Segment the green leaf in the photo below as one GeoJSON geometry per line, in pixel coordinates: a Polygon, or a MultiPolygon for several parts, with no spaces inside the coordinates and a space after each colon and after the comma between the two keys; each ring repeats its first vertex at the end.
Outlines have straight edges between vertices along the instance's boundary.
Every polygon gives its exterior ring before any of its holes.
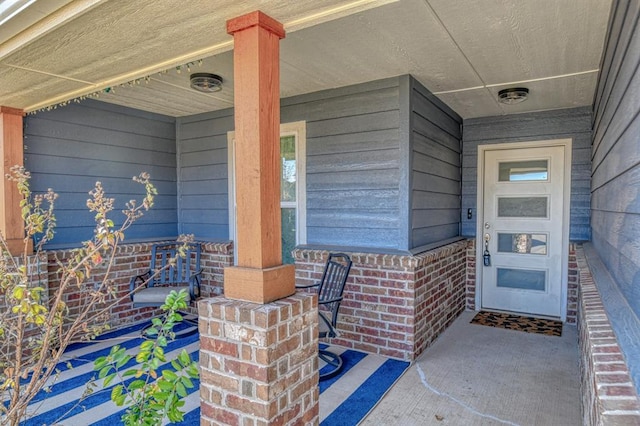
{"type": "Polygon", "coordinates": [[[117,400],[118,401],[122,395],[123,389],[123,385],[117,385],[112,389],[111,394],[111,400],[115,402],[119,406],[123,405],[122,404],[118,404],[117,400]]]}
{"type": "Polygon", "coordinates": [[[173,371],[169,370],[163,370],[162,372],[162,376],[168,380],[172,382],[175,382],[178,378],[178,377],[173,371]]]}
{"type": "Polygon", "coordinates": [[[180,353],[178,357],[178,359],[182,365],[182,366],[186,366],[190,364],[191,360],[189,355],[185,348],[180,353]]]}
{"type": "Polygon", "coordinates": [[[164,391],[172,391],[174,386],[173,385],[173,384],[165,380],[159,380],[156,382],[159,388],[164,391]]]}
{"type": "Polygon", "coordinates": [[[132,391],[143,388],[145,386],[146,382],[143,380],[137,379],[139,380],[135,380],[129,384],[128,389],[130,391],[132,391]]]}
{"type": "Polygon", "coordinates": [[[113,373],[107,376],[106,377],[103,383],[103,387],[108,387],[112,381],[113,381],[116,376],[116,373],[113,373]]]}
{"type": "Polygon", "coordinates": [[[100,370],[98,377],[101,379],[108,375],[112,367],[109,365],[107,365],[100,370]]]}
{"type": "Polygon", "coordinates": [[[162,347],[161,346],[157,346],[154,350],[154,357],[158,358],[160,361],[165,362],[166,360],[164,351],[162,347]]]}
{"type": "Polygon", "coordinates": [[[121,357],[116,363],[116,369],[120,369],[121,368],[126,364],[128,363],[131,358],[130,354],[125,356],[121,357]]]}
{"type": "Polygon", "coordinates": [[[176,391],[179,396],[183,398],[187,396],[187,392],[185,387],[181,382],[177,382],[179,383],[176,383],[176,391]]]}
{"type": "Polygon", "coordinates": [[[146,351],[142,351],[138,353],[136,357],[136,362],[141,363],[146,362],[148,358],[150,354],[150,353],[146,351]]]}
{"type": "Polygon", "coordinates": [[[94,370],[96,371],[102,369],[107,363],[107,358],[104,356],[100,356],[102,357],[98,357],[94,362],[94,370]]]}
{"type": "Polygon", "coordinates": [[[138,371],[134,369],[130,369],[126,371],[122,374],[123,377],[127,377],[135,375],[137,372],[138,371]]]}
{"type": "Polygon", "coordinates": [[[126,396],[125,394],[122,395],[113,400],[117,406],[122,406],[125,404],[126,396]]]}
{"type": "Polygon", "coordinates": [[[150,340],[146,340],[140,345],[140,349],[146,351],[151,351],[154,345],[154,342],[150,340]]]}
{"type": "Polygon", "coordinates": [[[194,385],[192,381],[189,377],[185,376],[181,376],[180,379],[183,385],[188,389],[190,389],[194,387],[194,385]]]}
{"type": "Polygon", "coordinates": [[[159,360],[154,358],[150,362],[150,368],[154,370],[156,370],[158,369],[160,364],[159,360]]]}

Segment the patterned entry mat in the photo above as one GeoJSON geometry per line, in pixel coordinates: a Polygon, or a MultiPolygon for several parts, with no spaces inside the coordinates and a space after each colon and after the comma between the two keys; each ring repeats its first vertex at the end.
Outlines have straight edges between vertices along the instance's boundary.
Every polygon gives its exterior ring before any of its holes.
{"type": "Polygon", "coordinates": [[[513,314],[485,311],[481,311],[475,315],[471,322],[472,324],[476,324],[489,326],[532,333],[556,336],[561,336],[563,323],[561,321],[522,316],[513,314]]]}

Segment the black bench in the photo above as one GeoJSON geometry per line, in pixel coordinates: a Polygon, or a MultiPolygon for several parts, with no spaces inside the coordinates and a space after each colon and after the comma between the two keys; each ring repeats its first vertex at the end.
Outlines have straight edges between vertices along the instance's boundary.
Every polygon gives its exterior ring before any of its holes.
{"type": "Polygon", "coordinates": [[[131,297],[134,307],[161,306],[171,290],[188,289],[187,304],[195,300],[200,294],[200,285],[202,270],[200,266],[201,248],[200,243],[192,243],[188,245],[184,257],[180,256],[178,252],[181,243],[153,244],[151,255],[150,268],[146,273],[133,277],[130,282],[131,297]]]}

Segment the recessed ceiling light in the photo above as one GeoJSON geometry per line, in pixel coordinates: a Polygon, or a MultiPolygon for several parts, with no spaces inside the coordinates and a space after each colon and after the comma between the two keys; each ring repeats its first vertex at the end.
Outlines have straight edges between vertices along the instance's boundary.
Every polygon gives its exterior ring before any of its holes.
{"type": "Polygon", "coordinates": [[[500,103],[511,105],[519,103],[525,101],[528,97],[529,90],[526,88],[508,88],[499,91],[498,96],[500,103]]]}
{"type": "Polygon", "coordinates": [[[190,87],[201,92],[208,93],[216,92],[222,90],[222,85],[223,81],[222,77],[214,74],[208,73],[195,73],[190,76],[190,87]]]}

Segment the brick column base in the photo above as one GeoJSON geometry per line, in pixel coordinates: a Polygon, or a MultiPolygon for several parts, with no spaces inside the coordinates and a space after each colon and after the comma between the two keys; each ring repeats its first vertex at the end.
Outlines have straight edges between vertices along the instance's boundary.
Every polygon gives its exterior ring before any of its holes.
{"type": "Polygon", "coordinates": [[[296,294],[290,297],[267,304],[257,304],[218,297],[202,300],[198,303],[200,336],[201,412],[201,425],[214,425],[223,424],[249,426],[260,425],[318,424],[319,409],[318,370],[317,352],[318,348],[317,311],[317,299],[315,295],[296,294]]]}

